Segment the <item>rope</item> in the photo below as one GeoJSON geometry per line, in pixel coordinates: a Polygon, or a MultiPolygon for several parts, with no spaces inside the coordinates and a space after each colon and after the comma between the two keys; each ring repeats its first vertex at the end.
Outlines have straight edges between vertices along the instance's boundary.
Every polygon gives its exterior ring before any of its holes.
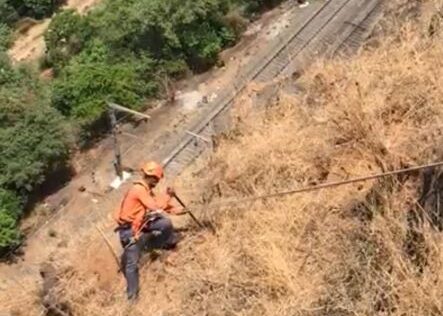
{"type": "Polygon", "coordinates": [[[443,161],[422,165],[391,171],[349,179],[347,180],[337,181],[299,188],[292,189],[290,190],[261,195],[245,197],[245,198],[226,200],[213,203],[209,203],[204,206],[208,206],[212,207],[219,206],[224,206],[236,203],[252,202],[253,201],[264,199],[296,194],[324,189],[360,182],[381,178],[416,171],[428,168],[433,168],[438,167],[443,165],[443,161]]]}

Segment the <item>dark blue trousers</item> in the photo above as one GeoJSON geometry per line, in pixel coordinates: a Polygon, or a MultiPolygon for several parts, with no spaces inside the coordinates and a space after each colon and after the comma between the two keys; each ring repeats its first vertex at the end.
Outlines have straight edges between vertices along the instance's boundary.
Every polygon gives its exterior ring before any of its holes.
{"type": "Polygon", "coordinates": [[[143,232],[136,244],[130,244],[130,241],[133,236],[132,228],[128,227],[119,229],[119,235],[121,244],[124,249],[121,259],[121,267],[127,282],[127,293],[128,299],[132,300],[137,298],[139,290],[139,278],[138,263],[143,250],[164,249],[170,249],[175,247],[177,240],[173,229],[172,222],[165,216],[160,215],[154,220],[153,220],[143,232]]]}

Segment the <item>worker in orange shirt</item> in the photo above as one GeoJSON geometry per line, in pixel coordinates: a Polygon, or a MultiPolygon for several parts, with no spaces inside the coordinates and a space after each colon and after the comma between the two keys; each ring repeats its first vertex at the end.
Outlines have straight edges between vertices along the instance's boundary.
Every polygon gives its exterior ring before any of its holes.
{"type": "Polygon", "coordinates": [[[176,208],[170,203],[174,193],[173,189],[168,188],[166,194],[158,195],[154,194],[153,190],[163,177],[163,170],[162,166],[155,162],[148,162],[141,169],[143,175],[143,179],[135,182],[126,194],[114,216],[118,224],[117,230],[120,238],[121,244],[124,250],[121,259],[121,266],[127,282],[127,293],[128,299],[132,301],[137,298],[139,290],[139,281],[138,264],[142,250],[147,248],[154,249],[171,249],[176,246],[178,239],[174,231],[171,220],[163,214],[166,212],[172,214],[176,214],[182,211],[182,209],[176,208]]]}

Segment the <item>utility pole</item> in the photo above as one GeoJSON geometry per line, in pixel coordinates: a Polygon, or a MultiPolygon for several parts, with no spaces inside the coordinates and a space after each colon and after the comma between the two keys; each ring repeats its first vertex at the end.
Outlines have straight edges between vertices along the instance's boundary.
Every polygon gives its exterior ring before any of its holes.
{"type": "Polygon", "coordinates": [[[118,132],[118,127],[116,115],[116,111],[113,107],[108,110],[109,113],[111,124],[113,143],[114,147],[114,151],[115,157],[113,161],[114,168],[117,175],[120,179],[123,179],[123,171],[121,157],[120,147],[119,145],[117,136],[118,132]]]}
{"type": "Polygon", "coordinates": [[[140,117],[144,119],[148,119],[152,118],[148,115],[135,111],[114,103],[108,102],[107,103],[109,116],[110,118],[112,132],[112,136],[114,145],[114,153],[115,157],[113,163],[117,176],[123,181],[123,173],[122,158],[119,144],[118,139],[118,131],[117,114],[116,116],[117,111],[123,112],[134,115],[140,117]]]}

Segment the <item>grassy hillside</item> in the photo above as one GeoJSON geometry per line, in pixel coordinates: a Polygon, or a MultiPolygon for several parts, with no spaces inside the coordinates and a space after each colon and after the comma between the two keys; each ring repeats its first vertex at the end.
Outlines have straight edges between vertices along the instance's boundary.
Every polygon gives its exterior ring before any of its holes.
{"type": "MultiPolygon", "coordinates": [[[[74,315],[208,315],[301,315],[305,316],[384,315],[441,315],[443,311],[442,237],[438,230],[439,217],[431,216],[427,207],[418,204],[422,183],[419,173],[288,197],[219,208],[206,206],[205,210],[217,226],[217,236],[189,233],[179,249],[173,266],[154,261],[142,269],[142,296],[135,308],[126,306],[122,284],[113,276],[105,281],[87,274],[88,266],[77,265],[62,276],[57,293],[69,306],[74,315]]],[[[373,173],[442,159],[443,111],[443,29],[438,28],[442,2],[426,1],[422,4],[400,6],[409,22],[394,24],[392,36],[375,40],[355,57],[318,62],[302,78],[303,93],[299,98],[281,91],[265,108],[252,112],[256,92],[245,95],[232,114],[236,125],[233,131],[223,136],[210,159],[199,163],[181,179],[183,186],[208,202],[257,194],[373,173]]],[[[400,14],[400,8],[395,6],[395,16],[400,14]]]]}

